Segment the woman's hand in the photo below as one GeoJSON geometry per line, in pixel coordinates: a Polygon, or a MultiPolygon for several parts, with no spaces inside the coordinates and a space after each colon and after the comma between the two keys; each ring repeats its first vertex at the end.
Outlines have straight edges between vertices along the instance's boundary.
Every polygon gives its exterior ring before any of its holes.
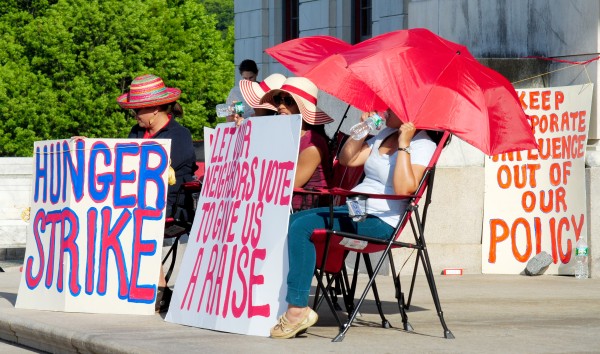
{"type": "Polygon", "coordinates": [[[363,122],[368,119],[368,118],[377,114],[377,112],[371,111],[367,112],[364,112],[361,114],[360,121],[363,122]]]}
{"type": "MultiPolygon", "coordinates": [[[[351,138],[347,139],[339,154],[339,160],[342,165],[352,167],[362,166],[366,161],[370,153],[370,149],[365,141],[366,137],[359,140],[355,140],[351,138]]],[[[360,119],[362,123],[371,116],[375,115],[377,112],[362,112],[360,119]]]]}
{"type": "Polygon", "coordinates": [[[402,124],[398,130],[399,135],[398,136],[398,143],[399,147],[407,147],[411,144],[410,143],[416,132],[416,128],[412,122],[410,122],[402,124]]]}
{"type": "Polygon", "coordinates": [[[238,126],[243,122],[244,118],[238,114],[236,113],[226,117],[226,121],[229,122],[235,122],[236,124],[236,126],[238,126]]]}

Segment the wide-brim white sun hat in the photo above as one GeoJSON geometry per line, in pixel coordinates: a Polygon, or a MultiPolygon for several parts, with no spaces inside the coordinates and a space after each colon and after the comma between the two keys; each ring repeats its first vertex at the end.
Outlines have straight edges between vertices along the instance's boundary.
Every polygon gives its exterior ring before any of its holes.
{"type": "Polygon", "coordinates": [[[266,92],[259,102],[261,104],[267,103],[276,106],[272,97],[283,91],[289,93],[294,99],[305,122],[314,125],[318,125],[330,123],[334,121],[330,116],[317,107],[317,103],[318,89],[314,83],[308,79],[303,77],[288,77],[283,83],[279,89],[273,89],[266,92]]]}
{"type": "Polygon", "coordinates": [[[243,79],[239,83],[239,87],[242,95],[246,103],[253,108],[262,108],[277,111],[277,108],[273,105],[269,103],[261,103],[260,100],[268,91],[280,88],[287,78],[283,75],[278,73],[270,75],[261,82],[255,82],[243,79]]]}

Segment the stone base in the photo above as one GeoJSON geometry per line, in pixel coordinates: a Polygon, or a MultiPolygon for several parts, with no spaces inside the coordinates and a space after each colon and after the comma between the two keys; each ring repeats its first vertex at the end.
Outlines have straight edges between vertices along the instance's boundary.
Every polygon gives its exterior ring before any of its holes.
{"type": "Polygon", "coordinates": [[[25,254],[25,249],[24,247],[22,248],[0,248],[0,261],[20,261],[24,260],[25,254]]]}

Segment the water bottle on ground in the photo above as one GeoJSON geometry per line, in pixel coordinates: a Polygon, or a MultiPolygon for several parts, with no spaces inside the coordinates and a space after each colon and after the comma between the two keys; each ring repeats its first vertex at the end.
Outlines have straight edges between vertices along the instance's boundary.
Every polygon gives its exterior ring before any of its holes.
{"type": "Polygon", "coordinates": [[[355,125],[350,128],[350,136],[355,140],[359,140],[370,134],[372,131],[379,130],[383,124],[383,120],[378,114],[374,114],[374,115],[367,118],[366,120],[355,125]]]}
{"type": "Polygon", "coordinates": [[[588,278],[588,255],[589,249],[586,241],[584,237],[580,237],[576,244],[575,255],[576,264],[575,265],[575,278],[580,279],[584,279],[588,278]]]}

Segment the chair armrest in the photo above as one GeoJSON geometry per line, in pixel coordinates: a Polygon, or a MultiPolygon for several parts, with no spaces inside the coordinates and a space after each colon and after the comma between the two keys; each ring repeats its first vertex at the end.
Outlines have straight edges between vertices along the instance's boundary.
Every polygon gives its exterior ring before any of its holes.
{"type": "Polygon", "coordinates": [[[344,189],[340,188],[333,188],[326,191],[331,195],[350,196],[363,195],[370,198],[379,199],[399,200],[406,199],[411,199],[419,196],[413,194],[407,195],[383,194],[377,194],[358,192],[344,189]]]}
{"type": "Polygon", "coordinates": [[[299,187],[295,187],[293,191],[294,194],[301,194],[322,195],[330,195],[330,189],[326,188],[315,188],[307,189],[299,187]]]}
{"type": "Polygon", "coordinates": [[[202,186],[202,182],[198,181],[191,181],[189,182],[185,182],[181,184],[181,188],[186,191],[194,192],[198,192],[201,190],[202,186]]]}

